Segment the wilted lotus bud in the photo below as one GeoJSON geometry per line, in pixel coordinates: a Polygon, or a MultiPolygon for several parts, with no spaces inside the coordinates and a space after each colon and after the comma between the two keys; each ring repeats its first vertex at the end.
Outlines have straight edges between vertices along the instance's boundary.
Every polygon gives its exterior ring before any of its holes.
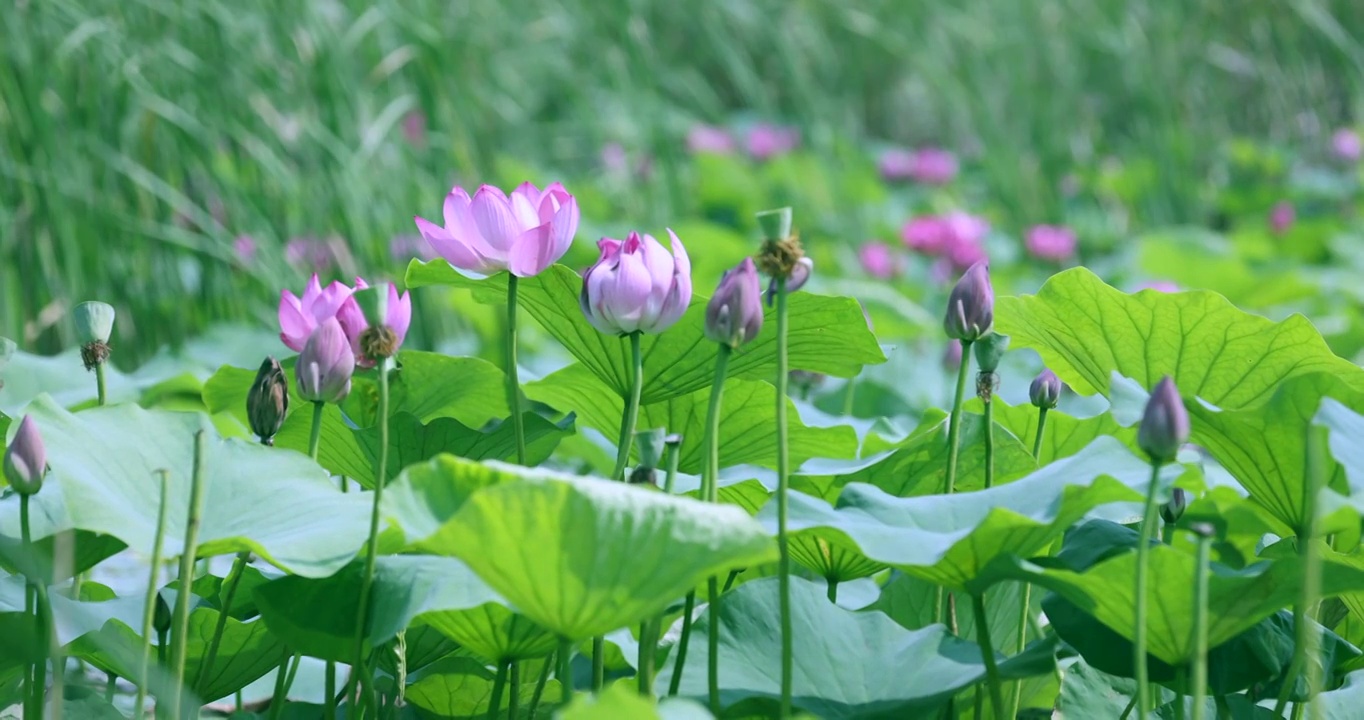
{"type": "Polygon", "coordinates": [[[1184,490],[1180,488],[1174,488],[1172,492],[1172,496],[1170,500],[1162,505],[1160,509],[1160,513],[1161,517],[1166,524],[1175,524],[1184,512],[1188,503],[1188,493],[1184,490]]]}
{"type": "Polygon", "coordinates": [[[1030,401],[1036,408],[1053,409],[1058,405],[1062,384],[1059,378],[1049,369],[1044,369],[1031,383],[1029,390],[1030,401]]]}
{"type": "Polygon", "coordinates": [[[977,263],[968,269],[951,291],[944,323],[944,328],[948,336],[966,342],[972,342],[990,333],[993,325],[993,308],[994,296],[988,272],[988,266],[984,263],[977,263]]]}
{"type": "Polygon", "coordinates": [[[111,335],[116,313],[113,307],[106,303],[94,301],[80,303],[74,310],[73,314],[78,338],[81,343],[82,359],[87,371],[107,361],[111,351],[108,341],[111,335]]]}
{"type": "Polygon", "coordinates": [[[1009,336],[993,333],[973,344],[973,350],[980,373],[995,373],[1009,345],[1009,336]]]}
{"type": "Polygon", "coordinates": [[[320,324],[307,341],[298,359],[295,369],[299,394],[307,401],[339,403],[349,394],[355,363],[355,357],[339,322],[334,318],[330,318],[320,324]]]}
{"type": "Polygon", "coordinates": [[[1188,440],[1190,432],[1190,421],[1177,388],[1170,377],[1166,376],[1155,387],[1147,404],[1139,429],[1138,444],[1149,456],[1153,462],[1162,463],[1174,460],[1181,446],[1188,440]]]}
{"type": "Polygon", "coordinates": [[[272,357],[267,357],[263,362],[248,394],[247,403],[248,417],[252,432],[258,436],[264,445],[273,445],[273,437],[278,433],[287,414],[289,398],[287,387],[287,380],[278,361],[272,357]]]}
{"type": "Polygon", "coordinates": [[[29,495],[37,493],[41,488],[43,479],[47,469],[46,451],[35,421],[27,414],[20,422],[17,431],[4,456],[3,467],[5,476],[11,486],[20,494],[29,495]]]}
{"type": "Polygon", "coordinates": [[[606,334],[623,335],[635,332],[661,333],[677,322],[688,308],[692,294],[691,264],[685,249],[677,235],[668,229],[672,250],[671,255],[653,236],[631,232],[624,241],[603,237],[598,243],[600,258],[584,274],[579,306],[593,327],[606,334]]]}
{"type": "Polygon", "coordinates": [[[706,309],[705,334],[708,339],[735,349],[753,340],[761,330],[763,322],[763,311],[760,297],[761,291],[756,268],[751,258],[745,258],[738,266],[726,271],[706,309]]]}

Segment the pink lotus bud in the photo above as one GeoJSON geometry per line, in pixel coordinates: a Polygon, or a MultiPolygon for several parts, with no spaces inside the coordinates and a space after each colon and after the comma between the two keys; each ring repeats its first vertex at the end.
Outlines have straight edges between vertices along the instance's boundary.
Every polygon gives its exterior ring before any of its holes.
{"type": "Polygon", "coordinates": [[[47,469],[46,450],[35,421],[27,415],[20,421],[16,434],[4,454],[3,465],[5,477],[13,488],[22,495],[31,495],[37,493],[41,488],[47,469]]]}
{"type": "Polygon", "coordinates": [[[601,332],[616,335],[637,332],[657,333],[671,327],[685,312],[692,295],[691,268],[689,258],[679,238],[669,229],[672,251],[671,255],[653,236],[631,232],[624,241],[607,238],[599,240],[600,258],[584,274],[580,305],[589,322],[601,332]]]}
{"type": "Polygon", "coordinates": [[[355,357],[339,322],[333,317],[320,324],[308,339],[297,361],[296,372],[298,391],[301,397],[310,402],[339,403],[350,393],[351,379],[355,366],[355,357]]]}
{"type": "Polygon", "coordinates": [[[874,241],[863,244],[859,250],[859,260],[865,272],[875,278],[880,279],[889,279],[895,276],[899,269],[897,259],[888,245],[874,241]]]}
{"type": "Polygon", "coordinates": [[[1289,229],[1295,221],[1296,215],[1295,208],[1291,202],[1285,201],[1281,201],[1274,206],[1271,211],[1269,221],[1272,231],[1277,234],[1281,234],[1289,229]]]}
{"type": "MultiPolygon", "coordinates": [[[[393,284],[387,282],[388,290],[381,328],[376,328],[376,333],[383,329],[381,336],[370,338],[378,344],[367,349],[365,340],[374,333],[367,333],[371,326],[363,310],[353,297],[348,297],[336,315],[352,349],[356,364],[365,368],[375,367],[378,357],[390,357],[396,354],[404,341],[411,322],[411,305],[410,294],[405,292],[400,295],[393,284]]],[[[370,288],[365,280],[357,276],[354,292],[370,288]]]]}
{"type": "Polygon", "coordinates": [[[756,160],[767,160],[794,150],[800,143],[800,134],[798,129],[763,123],[752,127],[746,136],[746,143],[748,154],[756,160]]]}
{"type": "Polygon", "coordinates": [[[1032,382],[1029,389],[1029,397],[1031,402],[1036,408],[1053,409],[1057,406],[1061,392],[1062,384],[1058,376],[1049,369],[1044,369],[1032,382]]]}
{"type": "Polygon", "coordinates": [[[991,332],[993,324],[993,306],[994,296],[988,272],[988,266],[983,263],[977,263],[967,270],[950,293],[944,324],[947,337],[972,342],[991,332]]]}
{"type": "Polygon", "coordinates": [[[419,231],[439,254],[455,267],[485,274],[506,270],[519,277],[535,276],[560,259],[570,247],[579,223],[579,210],[575,198],[556,182],[541,190],[527,181],[515,189],[509,198],[497,187],[482,185],[472,198],[460,187],[454,187],[444,202],[444,228],[419,217],[413,218],[419,231]]]}
{"type": "MultiPolygon", "coordinates": [[[[788,294],[798,291],[807,283],[813,272],[813,260],[808,257],[801,257],[792,268],[791,272],[785,283],[785,290],[788,294]]],[[[769,307],[773,305],[777,291],[777,281],[775,277],[770,280],[765,295],[766,302],[769,307]]]]}
{"type": "Polygon", "coordinates": [[[1188,440],[1190,432],[1190,421],[1178,390],[1170,377],[1166,376],[1155,387],[1148,402],[1139,428],[1138,445],[1146,452],[1153,462],[1162,463],[1174,460],[1181,446],[1188,440]]]}
{"type": "Polygon", "coordinates": [[[1332,137],[1332,147],[1337,157],[1345,161],[1354,162],[1359,160],[1364,151],[1364,146],[1359,135],[1353,129],[1343,128],[1336,131],[1332,137]]]}
{"type": "Polygon", "coordinates": [[[948,244],[948,236],[946,227],[939,217],[930,215],[913,218],[902,227],[901,235],[904,243],[910,250],[928,255],[937,255],[943,252],[948,244]]]}
{"type": "Polygon", "coordinates": [[[705,335],[708,339],[735,349],[753,340],[761,330],[764,318],[761,297],[762,292],[754,263],[751,258],[745,258],[739,265],[725,272],[706,309],[705,335]]]}
{"type": "Polygon", "coordinates": [[[1064,226],[1037,225],[1026,231],[1025,246],[1029,254],[1038,259],[1058,262],[1070,259],[1075,255],[1077,244],[1077,239],[1074,231],[1064,226]]]}
{"type": "Polygon", "coordinates": [[[320,323],[335,316],[352,293],[352,289],[337,280],[323,289],[317,275],[312,275],[301,299],[288,290],[282,291],[278,314],[281,331],[280,337],[284,344],[295,351],[301,351],[308,338],[320,323]]]}
{"type": "Polygon", "coordinates": [[[951,182],[956,176],[958,171],[958,164],[955,155],[949,151],[937,148],[923,148],[913,154],[911,166],[909,173],[914,180],[922,184],[941,185],[951,182]]]}

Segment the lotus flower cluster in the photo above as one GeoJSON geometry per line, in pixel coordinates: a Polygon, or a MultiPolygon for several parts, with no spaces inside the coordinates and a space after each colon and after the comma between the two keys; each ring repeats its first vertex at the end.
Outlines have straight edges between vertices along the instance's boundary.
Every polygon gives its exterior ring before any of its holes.
{"type": "Polygon", "coordinates": [[[454,187],[444,201],[444,228],[420,217],[414,218],[417,228],[438,254],[456,268],[486,274],[506,270],[519,277],[535,276],[560,259],[571,245],[580,218],[576,199],[558,183],[552,183],[542,190],[527,181],[515,189],[509,197],[497,187],[482,185],[471,198],[461,187],[454,187]]]}
{"type": "Polygon", "coordinates": [[[942,259],[957,273],[987,259],[983,242],[990,229],[988,222],[981,218],[962,211],[954,211],[941,215],[928,215],[916,217],[907,222],[902,229],[902,238],[906,247],[915,252],[942,259]]]}
{"type": "Polygon", "coordinates": [[[690,260],[682,243],[672,230],[668,230],[672,250],[671,255],[653,236],[631,232],[624,241],[608,238],[599,240],[600,257],[584,274],[580,305],[589,322],[603,333],[623,335],[635,332],[656,333],[671,327],[684,313],[691,299],[692,289],[690,260]]]}
{"type": "Polygon", "coordinates": [[[890,182],[909,181],[931,185],[941,185],[949,183],[955,178],[958,172],[958,163],[954,154],[944,149],[929,147],[916,150],[895,149],[889,150],[882,154],[878,161],[878,169],[883,179],[890,182]]]}
{"type": "MultiPolygon", "coordinates": [[[[282,291],[278,315],[281,331],[280,337],[286,346],[301,353],[312,336],[326,321],[336,319],[357,364],[364,367],[373,367],[374,360],[363,355],[360,338],[369,324],[352,296],[355,291],[370,287],[363,279],[357,277],[354,288],[335,280],[324,288],[315,274],[306,287],[302,297],[295,296],[289,289],[282,291]]],[[[390,284],[387,325],[394,332],[397,346],[401,345],[409,328],[411,316],[411,301],[408,293],[399,294],[395,286],[390,284]]]]}
{"type": "Polygon", "coordinates": [[[1025,248],[1031,256],[1040,260],[1055,262],[1062,262],[1074,258],[1077,248],[1077,240],[1075,232],[1071,229],[1063,226],[1047,225],[1036,225],[1028,230],[1025,236],[1025,248]]]}
{"type": "Polygon", "coordinates": [[[884,280],[892,278],[899,272],[900,266],[899,258],[896,257],[892,248],[884,243],[873,241],[864,244],[859,248],[858,257],[863,270],[871,277],[884,280]]]}

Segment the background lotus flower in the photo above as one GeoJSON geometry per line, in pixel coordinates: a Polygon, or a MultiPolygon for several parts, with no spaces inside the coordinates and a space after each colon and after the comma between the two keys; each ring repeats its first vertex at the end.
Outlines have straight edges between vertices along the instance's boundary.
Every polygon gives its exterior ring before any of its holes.
{"type": "Polygon", "coordinates": [[[1272,231],[1277,234],[1285,232],[1291,227],[1296,218],[1296,211],[1294,206],[1291,202],[1285,201],[1281,201],[1272,208],[1269,218],[1269,223],[1272,231]]]}
{"type": "Polygon", "coordinates": [[[686,310],[692,294],[691,269],[689,258],[679,238],[669,229],[672,255],[652,236],[631,232],[624,241],[607,238],[599,240],[600,258],[584,274],[580,305],[590,323],[603,333],[624,334],[638,331],[651,333],[665,330],[676,322],[686,310]]]}
{"type": "Polygon", "coordinates": [[[944,368],[950,372],[958,372],[963,358],[963,349],[960,341],[955,339],[951,339],[946,346],[941,361],[944,368]]]}
{"type": "Polygon", "coordinates": [[[497,187],[482,185],[472,198],[457,185],[444,200],[444,228],[419,217],[413,218],[419,231],[439,254],[457,268],[487,274],[506,269],[519,277],[530,277],[538,274],[561,258],[571,245],[579,223],[579,211],[575,198],[556,181],[542,191],[528,181],[515,189],[509,198],[497,187]]]}
{"type": "Polygon", "coordinates": [[[702,124],[697,124],[689,130],[686,141],[688,149],[691,153],[729,154],[735,151],[735,141],[728,131],[720,127],[702,124]]]}
{"type": "Polygon", "coordinates": [[[1153,290],[1159,292],[1170,293],[1179,292],[1179,288],[1177,284],[1169,281],[1148,281],[1138,285],[1134,291],[1148,290],[1153,290]]]}
{"type": "Polygon", "coordinates": [[[859,250],[859,260],[864,271],[873,277],[880,279],[889,279],[895,276],[898,270],[897,260],[889,246],[881,242],[874,241],[863,244],[859,250]]]}
{"type": "Polygon", "coordinates": [[[325,272],[333,267],[336,263],[336,255],[334,250],[327,242],[317,238],[307,237],[298,237],[287,241],[285,248],[285,258],[287,263],[294,267],[310,269],[315,273],[325,272]]]}
{"type": "Polygon", "coordinates": [[[746,137],[746,148],[749,155],[755,160],[767,160],[795,149],[800,144],[800,134],[798,129],[762,123],[751,128],[746,137]]]}
{"type": "Polygon", "coordinates": [[[878,159],[878,170],[882,179],[888,182],[894,182],[905,181],[913,178],[915,155],[913,151],[901,148],[895,148],[883,152],[878,159]]]}
{"type": "Polygon", "coordinates": [[[926,215],[910,219],[903,227],[901,231],[902,241],[910,250],[928,255],[938,255],[946,249],[948,235],[942,221],[938,216],[926,215]]]}
{"type": "Polygon", "coordinates": [[[958,172],[958,163],[954,154],[949,151],[938,148],[923,148],[913,153],[908,169],[909,176],[917,182],[925,184],[939,185],[951,182],[956,176],[958,172]]]}
{"type": "Polygon", "coordinates": [[[993,325],[993,303],[994,297],[987,266],[983,263],[978,263],[966,271],[950,293],[944,325],[948,337],[965,341],[974,341],[991,332],[993,325]]]}
{"type": "Polygon", "coordinates": [[[1025,239],[1025,247],[1029,254],[1038,259],[1050,261],[1063,261],[1074,257],[1077,245],[1077,239],[1073,230],[1064,226],[1042,225],[1035,225],[1027,231],[1025,239]]]}
{"type": "Polygon", "coordinates": [[[23,494],[32,494],[39,491],[47,466],[47,459],[45,447],[35,422],[31,416],[26,415],[20,422],[14,438],[6,450],[3,460],[3,468],[5,477],[14,489],[23,494]]]}
{"type": "Polygon", "coordinates": [[[336,280],[323,289],[318,278],[315,273],[311,278],[301,299],[288,290],[282,291],[278,314],[281,331],[280,336],[285,345],[296,351],[302,350],[308,338],[321,322],[336,316],[351,294],[352,289],[336,280]]]}
{"type": "Polygon", "coordinates": [[[1341,128],[1332,135],[1332,148],[1337,157],[1343,160],[1353,162],[1359,160],[1364,152],[1364,146],[1359,135],[1352,128],[1341,128]]]}
{"type": "Polygon", "coordinates": [[[295,371],[299,395],[309,402],[339,403],[349,394],[356,361],[345,332],[336,318],[329,318],[318,325],[317,329],[311,334],[298,359],[295,371]]]}
{"type": "Polygon", "coordinates": [[[233,251],[239,262],[243,265],[249,265],[253,264],[256,258],[258,250],[258,245],[252,236],[243,234],[236,237],[233,242],[233,251]]]}
{"type": "Polygon", "coordinates": [[[705,327],[706,337],[713,341],[736,349],[754,339],[761,330],[764,318],[761,297],[762,291],[753,258],[745,258],[738,266],[726,271],[706,308],[705,327]]]}
{"type": "MultiPolygon", "coordinates": [[[[373,367],[376,363],[374,359],[366,356],[362,349],[361,337],[370,325],[358,303],[352,298],[348,297],[336,315],[352,350],[357,364],[366,368],[373,367]]],[[[387,317],[384,324],[394,332],[394,353],[402,344],[410,326],[411,316],[411,305],[410,294],[405,292],[400,295],[395,285],[389,283],[389,296],[387,306],[387,317]]],[[[357,277],[354,291],[366,289],[370,287],[363,278],[357,277]]]]}

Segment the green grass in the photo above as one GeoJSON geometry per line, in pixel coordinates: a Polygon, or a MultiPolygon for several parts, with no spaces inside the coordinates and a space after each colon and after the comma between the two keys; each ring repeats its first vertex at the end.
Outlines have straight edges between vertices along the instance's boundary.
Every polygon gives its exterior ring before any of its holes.
{"type": "Polygon", "coordinates": [[[654,155],[656,172],[647,183],[614,193],[620,217],[584,219],[584,233],[611,222],[654,227],[697,211],[681,140],[692,121],[727,122],[742,113],[796,123],[831,177],[860,159],[848,153],[878,141],[941,144],[968,152],[981,196],[1012,222],[1055,218],[1066,210],[1058,185],[1069,172],[1092,172],[1111,154],[1142,164],[1151,187],[1130,210],[1146,225],[1206,220],[1222,146],[1240,135],[1287,144],[1315,140],[1360,110],[1364,17],[1353,0],[1233,3],[1222,0],[1064,0],[647,2],[643,0],[521,0],[511,3],[411,0],[284,2],[269,0],[33,0],[8,4],[0,20],[0,332],[29,349],[50,352],[73,344],[67,310],[93,297],[116,304],[125,361],[179,341],[221,318],[268,322],[278,288],[299,280],[281,261],[283,243],[298,235],[342,237],[354,256],[343,272],[399,271],[386,255],[391,236],[411,232],[412,213],[435,214],[450,182],[511,181],[510,158],[540,171],[539,182],[562,176],[586,183],[603,142],[654,155]],[[266,261],[248,273],[233,264],[230,239],[242,232],[254,236],[266,261]],[[404,142],[400,121],[412,109],[428,116],[425,149],[404,142]]]}

